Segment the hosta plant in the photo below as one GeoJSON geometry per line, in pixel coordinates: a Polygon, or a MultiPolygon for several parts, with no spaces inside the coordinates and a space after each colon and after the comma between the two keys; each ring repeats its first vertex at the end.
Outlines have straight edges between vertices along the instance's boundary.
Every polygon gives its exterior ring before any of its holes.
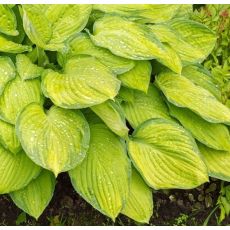
{"type": "Polygon", "coordinates": [[[230,182],[230,139],[228,126],[230,125],[230,110],[221,102],[221,90],[216,86],[213,75],[201,64],[215,47],[216,36],[208,27],[188,18],[192,10],[192,5],[0,5],[0,12],[0,184],[0,194],[9,194],[15,204],[31,216],[38,218],[51,200],[55,187],[55,179],[62,172],[68,173],[74,188],[78,194],[95,208],[114,220],[121,213],[139,222],[148,223],[153,211],[153,203],[152,190],[167,189],[192,189],[208,181],[210,176],[230,182]]]}

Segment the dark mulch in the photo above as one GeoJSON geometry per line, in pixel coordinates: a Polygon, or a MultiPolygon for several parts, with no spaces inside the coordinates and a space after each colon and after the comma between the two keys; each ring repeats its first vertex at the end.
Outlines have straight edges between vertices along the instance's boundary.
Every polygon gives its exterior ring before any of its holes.
{"type": "MultiPolygon", "coordinates": [[[[211,182],[191,190],[167,190],[154,192],[154,213],[150,221],[150,225],[202,225],[209,214],[215,206],[219,194],[220,184],[220,180],[211,180],[211,182]]],[[[115,223],[111,220],[100,213],[85,201],[74,191],[67,174],[63,173],[57,179],[57,183],[54,196],[48,207],[42,215],[37,221],[27,215],[24,221],[20,221],[22,225],[76,225],[80,226],[89,225],[140,225],[140,224],[120,214],[115,223]]],[[[22,212],[13,204],[8,196],[0,196],[0,225],[16,225],[16,221],[22,212]]],[[[217,218],[220,214],[218,209],[212,216],[209,222],[209,225],[217,225],[217,218]]],[[[230,218],[226,218],[222,225],[226,225],[230,224],[230,218]]]]}

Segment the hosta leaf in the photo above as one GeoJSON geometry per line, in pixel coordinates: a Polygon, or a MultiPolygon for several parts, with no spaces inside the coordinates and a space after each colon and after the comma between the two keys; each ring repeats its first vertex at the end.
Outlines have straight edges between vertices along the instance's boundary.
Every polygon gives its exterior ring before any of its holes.
{"type": "Polygon", "coordinates": [[[33,79],[38,77],[42,74],[43,70],[43,68],[39,67],[31,62],[31,60],[27,56],[23,54],[18,54],[16,58],[16,64],[17,70],[22,80],[33,79]]]}
{"type": "Polygon", "coordinates": [[[138,127],[133,134],[128,144],[128,151],[133,163],[148,184],[155,189],[173,188],[190,189],[196,187],[205,182],[208,181],[207,169],[200,157],[198,148],[192,136],[188,132],[175,122],[169,121],[162,119],[152,119],[145,122],[138,127]]]}
{"type": "Polygon", "coordinates": [[[41,95],[40,84],[40,80],[37,79],[24,81],[17,75],[16,78],[9,82],[5,88],[4,91],[0,97],[0,115],[2,119],[9,123],[14,124],[15,124],[16,118],[25,106],[33,102],[36,102],[42,104],[43,102],[43,96],[41,95]]]}
{"type": "Polygon", "coordinates": [[[121,104],[125,113],[126,118],[132,127],[135,128],[142,123],[147,120],[153,118],[161,118],[170,119],[167,107],[159,91],[154,85],[150,84],[149,86],[148,93],[146,94],[142,92],[138,91],[134,91],[134,100],[132,101],[128,101],[124,102],[121,104]]]}
{"type": "Polygon", "coordinates": [[[12,35],[13,36],[18,35],[18,31],[16,30],[17,24],[16,18],[11,8],[4,4],[0,4],[0,32],[8,35],[12,35]]]}
{"type": "Polygon", "coordinates": [[[113,99],[117,94],[119,90],[120,86],[120,82],[110,70],[93,57],[80,57],[68,60],[65,66],[65,70],[63,74],[50,70],[44,74],[44,78],[42,84],[44,94],[48,97],[53,101],[55,105],[65,108],[75,109],[88,107],[94,105],[99,104],[109,99],[113,99]]]}
{"type": "Polygon", "coordinates": [[[153,211],[152,191],[146,184],[141,177],[136,171],[137,170],[133,169],[132,174],[130,186],[130,191],[129,196],[125,204],[125,206],[121,213],[135,220],[136,221],[144,223],[149,223],[149,220],[152,215],[153,211]]]}
{"type": "Polygon", "coordinates": [[[132,89],[121,86],[120,90],[119,91],[118,97],[121,101],[130,102],[134,102],[135,96],[134,98],[134,94],[135,90],[132,90],[132,89]]]}
{"type": "Polygon", "coordinates": [[[15,204],[21,209],[25,212],[37,219],[42,213],[52,198],[55,186],[55,179],[54,175],[50,172],[45,170],[43,170],[37,178],[33,180],[25,187],[19,190],[10,193],[10,196],[15,204]]]}
{"type": "Polygon", "coordinates": [[[84,4],[80,4],[70,5],[65,4],[63,5],[23,5],[23,21],[24,29],[30,40],[40,47],[44,49],[53,50],[53,51],[66,49],[65,44],[66,41],[82,30],[83,30],[88,20],[91,9],[91,5],[84,4]]]}
{"type": "Polygon", "coordinates": [[[107,101],[101,104],[90,107],[94,113],[96,113],[105,123],[111,130],[119,136],[123,137],[127,137],[128,133],[128,128],[126,127],[125,116],[123,111],[119,103],[111,100],[107,100],[107,101]]]}
{"type": "Polygon", "coordinates": [[[8,150],[12,151],[11,152],[16,154],[17,153],[21,150],[21,145],[19,141],[17,136],[16,135],[15,127],[12,125],[1,120],[0,121],[0,142],[2,146],[8,150]]]}
{"type": "Polygon", "coordinates": [[[166,24],[162,24],[150,25],[149,27],[151,30],[157,37],[161,42],[166,42],[177,52],[184,64],[193,63],[201,63],[208,55],[214,47],[216,39],[215,34],[209,29],[204,25],[190,20],[184,19],[175,19],[170,21],[170,22],[166,24]]]}
{"type": "Polygon", "coordinates": [[[89,125],[80,111],[65,110],[61,108],[54,106],[48,111],[45,112],[40,105],[33,103],[25,108],[17,119],[16,128],[17,134],[24,150],[29,157],[37,164],[45,168],[54,172],[55,176],[62,172],[72,169],[84,159],[89,143],[89,125]]]}
{"type": "Polygon", "coordinates": [[[27,51],[31,51],[32,48],[30,46],[26,45],[19,44],[9,40],[6,40],[8,39],[0,35],[0,52],[15,53],[22,53],[27,51]]]}
{"type": "Polygon", "coordinates": [[[16,73],[16,71],[13,63],[9,57],[4,56],[0,56],[0,95],[1,95],[7,83],[15,77],[16,73]]]}
{"type": "Polygon", "coordinates": [[[118,78],[122,83],[124,86],[139,90],[144,92],[147,93],[150,80],[151,74],[152,69],[151,64],[149,61],[137,61],[135,67],[129,71],[125,73],[118,76],[118,78]]]}
{"type": "Polygon", "coordinates": [[[176,72],[180,73],[181,69],[181,63],[179,58],[176,52],[168,46],[161,43],[159,39],[155,35],[148,26],[133,22],[130,21],[124,18],[113,16],[105,16],[95,22],[93,29],[93,35],[90,36],[92,40],[96,45],[109,49],[114,54],[122,57],[131,59],[136,60],[145,60],[156,59],[164,65],[176,72]]]}
{"type": "Polygon", "coordinates": [[[88,55],[92,56],[96,58],[103,64],[108,67],[116,74],[121,74],[128,71],[134,67],[134,61],[124,58],[113,55],[109,50],[96,46],[93,43],[89,37],[89,35],[84,33],[80,33],[69,43],[70,49],[67,53],[66,53],[61,54],[60,52],[58,57],[60,62],[64,64],[67,61],[65,60],[80,54],[88,55]]]}
{"type": "Polygon", "coordinates": [[[199,143],[198,146],[201,153],[204,159],[206,165],[208,169],[209,173],[210,176],[216,178],[226,181],[229,181],[230,183],[230,151],[220,151],[209,148],[204,145],[199,143]]]}
{"type": "Polygon", "coordinates": [[[202,118],[191,111],[185,108],[180,108],[175,106],[171,105],[169,105],[170,110],[170,114],[177,119],[178,119],[183,126],[192,133],[193,137],[209,147],[212,148],[219,150],[230,150],[230,137],[228,129],[225,125],[221,124],[218,124],[210,123],[203,119],[202,118]]]}
{"type": "Polygon", "coordinates": [[[179,18],[170,21],[169,24],[173,31],[177,32],[183,39],[184,40],[193,47],[194,47],[194,52],[199,49],[201,51],[202,55],[200,58],[199,62],[202,62],[211,52],[215,45],[216,41],[216,37],[214,32],[212,31],[206,26],[200,23],[190,20],[181,18],[180,20],[179,18]]]}
{"type": "Polygon", "coordinates": [[[202,87],[207,90],[214,95],[217,99],[221,101],[221,91],[215,83],[214,79],[212,77],[211,73],[203,67],[201,66],[187,66],[182,69],[182,75],[190,80],[195,84],[202,87]]]}
{"type": "Polygon", "coordinates": [[[196,85],[191,81],[184,77],[170,72],[163,72],[157,76],[156,81],[157,85],[162,91],[170,102],[175,105],[181,107],[185,107],[190,109],[194,112],[198,114],[203,118],[208,121],[214,123],[223,123],[230,124],[230,110],[224,105],[217,100],[215,96],[208,91],[201,87],[196,85]]]}
{"type": "Polygon", "coordinates": [[[21,17],[19,7],[20,9],[20,5],[18,5],[12,8],[12,9],[16,18],[17,24],[17,31],[20,33],[16,36],[7,36],[8,39],[14,42],[18,43],[22,43],[25,37],[25,32],[23,26],[22,18],[21,17]]]}
{"type": "Polygon", "coordinates": [[[90,146],[87,155],[82,164],[79,165],[69,172],[72,184],[77,192],[88,202],[95,208],[104,214],[110,217],[114,220],[121,210],[128,196],[129,190],[129,180],[131,167],[129,160],[126,154],[124,143],[104,125],[102,124],[91,125],[91,133],[90,146]]]}
{"type": "Polygon", "coordinates": [[[0,194],[3,194],[11,192],[20,189],[24,187],[33,179],[37,177],[37,176],[40,172],[41,168],[32,162],[26,155],[23,151],[22,151],[15,155],[12,154],[1,146],[0,147],[0,163],[1,161],[0,168],[0,194]]]}
{"type": "Polygon", "coordinates": [[[91,109],[87,108],[82,110],[83,114],[87,121],[89,125],[96,124],[100,123],[100,124],[102,123],[103,125],[103,122],[100,117],[95,114],[91,109]]]}
{"type": "Polygon", "coordinates": [[[99,10],[104,12],[108,14],[115,14],[129,18],[131,20],[138,20],[142,22],[143,23],[158,23],[166,21],[172,18],[177,12],[180,7],[180,5],[173,4],[169,5],[165,4],[116,4],[96,4],[92,6],[94,10],[99,10]]]}

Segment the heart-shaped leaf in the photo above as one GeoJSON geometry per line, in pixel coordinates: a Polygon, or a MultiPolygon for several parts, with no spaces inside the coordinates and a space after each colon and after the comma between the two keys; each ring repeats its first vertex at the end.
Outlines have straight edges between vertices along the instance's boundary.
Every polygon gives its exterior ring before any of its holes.
{"type": "Polygon", "coordinates": [[[73,168],[83,160],[86,154],[87,148],[88,150],[90,132],[88,124],[81,112],[77,111],[65,110],[61,108],[54,106],[48,111],[44,111],[40,105],[33,103],[26,107],[18,117],[16,125],[17,134],[24,150],[29,157],[37,164],[49,170],[53,171],[56,177],[61,172],[67,171],[73,168]]]}
{"type": "Polygon", "coordinates": [[[17,70],[22,80],[34,79],[35,78],[40,77],[43,71],[43,68],[36,65],[32,63],[30,59],[25,55],[21,54],[18,54],[16,57],[16,64],[17,70]]]}
{"type": "Polygon", "coordinates": [[[220,151],[209,148],[204,145],[200,143],[198,143],[198,146],[201,153],[204,159],[204,160],[209,172],[209,175],[212,177],[217,178],[221,180],[228,181],[230,182],[230,151],[220,151]]]}
{"type": "Polygon", "coordinates": [[[116,74],[121,74],[128,71],[134,67],[135,65],[134,61],[126,58],[119,57],[113,54],[108,50],[94,45],[94,44],[89,37],[89,35],[85,33],[80,33],[72,40],[71,40],[69,44],[70,48],[67,52],[63,53],[59,53],[58,57],[58,61],[63,65],[68,59],[81,54],[88,55],[92,56],[96,58],[103,64],[108,67],[116,74]]]}
{"type": "Polygon", "coordinates": [[[182,18],[178,18],[171,21],[167,23],[162,24],[148,25],[151,30],[157,37],[160,41],[164,43],[168,43],[178,54],[184,64],[188,64],[201,63],[205,59],[215,46],[216,38],[215,34],[207,27],[204,25],[191,20],[186,19],[182,18]]]}
{"type": "Polygon", "coordinates": [[[208,91],[201,87],[196,85],[188,79],[180,75],[175,74],[172,72],[162,72],[157,76],[156,81],[157,85],[162,91],[168,100],[173,104],[180,107],[185,107],[190,109],[199,115],[206,120],[213,123],[223,123],[230,124],[230,111],[227,107],[217,100],[217,98],[208,91]]]}
{"type": "Polygon", "coordinates": [[[151,30],[150,28],[144,25],[127,20],[127,19],[115,16],[106,16],[97,20],[94,25],[93,30],[93,35],[90,36],[92,40],[96,45],[109,49],[114,54],[122,57],[131,59],[136,60],[147,60],[156,59],[164,65],[176,72],[180,73],[182,68],[180,59],[176,52],[172,49],[166,44],[161,43],[160,41],[151,30]]]}
{"type": "Polygon", "coordinates": [[[169,4],[171,5],[163,4],[95,4],[92,9],[102,11],[108,14],[123,16],[131,20],[137,20],[142,22],[143,23],[158,23],[167,21],[173,17],[178,11],[181,5],[177,4],[169,4]]]}
{"type": "Polygon", "coordinates": [[[128,144],[128,151],[133,163],[148,184],[155,189],[166,189],[177,188],[190,189],[196,187],[205,182],[208,181],[208,176],[206,167],[200,156],[198,148],[192,136],[181,126],[174,122],[162,119],[152,119],[143,123],[135,130],[128,144]]]}
{"type": "Polygon", "coordinates": [[[146,93],[147,93],[150,81],[151,73],[152,69],[151,64],[149,61],[137,61],[135,67],[127,72],[118,76],[118,78],[122,83],[124,86],[142,91],[146,93]]]}
{"type": "Polygon", "coordinates": [[[13,36],[18,35],[18,31],[16,30],[17,24],[16,18],[14,14],[12,9],[5,4],[0,4],[0,32],[4,33],[5,34],[13,36]]]}
{"type": "Polygon", "coordinates": [[[50,172],[45,170],[43,170],[36,179],[32,180],[27,186],[19,190],[10,193],[10,196],[15,204],[21,209],[30,215],[37,219],[42,213],[49,203],[53,195],[54,190],[55,186],[55,179],[54,175],[50,172]]]}
{"type": "Polygon", "coordinates": [[[44,73],[44,77],[42,83],[43,93],[53,101],[55,105],[65,108],[74,109],[89,107],[94,105],[99,104],[109,99],[113,99],[117,94],[119,90],[120,86],[120,82],[110,70],[96,59],[92,57],[76,57],[78,58],[69,59],[65,66],[65,69],[63,74],[50,70],[44,73]]]}
{"type": "Polygon", "coordinates": [[[27,51],[31,51],[33,49],[30,46],[26,45],[19,44],[9,40],[6,38],[0,35],[0,52],[15,53],[22,53],[27,51]]]}
{"type": "Polygon", "coordinates": [[[160,118],[171,119],[168,113],[168,109],[158,89],[152,84],[149,85],[148,93],[146,94],[142,92],[136,90],[132,93],[134,93],[134,99],[135,100],[122,102],[122,106],[126,117],[132,127],[135,128],[142,123],[147,120],[153,118],[160,118]]]}
{"type": "Polygon", "coordinates": [[[89,16],[91,12],[91,5],[83,4],[77,4],[73,5],[69,4],[57,5],[53,4],[41,5],[34,5],[26,4],[22,6],[23,12],[23,23],[24,29],[27,35],[33,43],[44,49],[49,50],[55,51],[60,50],[66,50],[65,42],[72,37],[82,30],[83,30],[88,20],[89,16]]]}
{"type": "Polygon", "coordinates": [[[13,153],[18,153],[21,149],[21,145],[16,134],[15,126],[12,125],[1,120],[0,121],[0,142],[2,146],[13,153]]]}
{"type": "Polygon", "coordinates": [[[188,66],[187,66],[182,69],[182,75],[192,81],[194,84],[199,86],[207,90],[211,93],[220,101],[221,101],[221,91],[214,80],[210,72],[201,65],[197,66],[192,65],[188,66]]]}
{"type": "Polygon", "coordinates": [[[14,155],[5,149],[1,146],[0,147],[0,163],[1,161],[0,168],[0,194],[3,194],[11,192],[20,189],[24,187],[33,179],[37,177],[41,170],[41,168],[32,162],[26,155],[23,151],[19,152],[18,154],[14,155]]]}
{"type": "Polygon", "coordinates": [[[228,129],[225,125],[221,124],[216,124],[208,122],[188,109],[182,108],[177,107],[171,104],[169,106],[170,110],[170,114],[177,119],[178,119],[183,126],[192,133],[193,137],[196,138],[196,139],[209,147],[219,150],[226,150],[226,151],[230,149],[230,137],[228,129]]]}
{"type": "Polygon", "coordinates": [[[126,149],[123,142],[103,124],[91,125],[91,133],[90,146],[87,155],[82,164],[78,165],[75,169],[69,171],[70,178],[75,189],[82,197],[94,207],[104,214],[110,217],[114,220],[122,209],[129,193],[129,179],[131,171],[131,167],[130,162],[126,154],[126,149]]]}
{"type": "Polygon", "coordinates": [[[14,79],[16,75],[16,71],[14,65],[12,61],[9,57],[5,56],[0,56],[0,95],[1,95],[6,85],[10,80],[14,79]]]}
{"type": "Polygon", "coordinates": [[[43,97],[41,93],[41,84],[39,79],[28,80],[26,81],[22,80],[18,75],[14,79],[7,84],[1,96],[0,97],[0,115],[2,119],[9,123],[14,124],[15,124],[16,120],[16,118],[21,111],[29,104],[33,102],[36,102],[42,104],[43,102],[43,97]]]}
{"type": "Polygon", "coordinates": [[[153,206],[152,189],[149,188],[135,169],[132,169],[132,175],[130,185],[130,192],[124,208],[121,213],[135,220],[136,221],[143,223],[149,223],[149,220],[152,215],[153,211],[153,206]]]}
{"type": "Polygon", "coordinates": [[[119,136],[124,137],[124,138],[128,136],[128,130],[129,130],[126,126],[125,117],[124,113],[119,103],[111,100],[109,100],[101,104],[90,107],[105,123],[111,130],[119,136]]]}

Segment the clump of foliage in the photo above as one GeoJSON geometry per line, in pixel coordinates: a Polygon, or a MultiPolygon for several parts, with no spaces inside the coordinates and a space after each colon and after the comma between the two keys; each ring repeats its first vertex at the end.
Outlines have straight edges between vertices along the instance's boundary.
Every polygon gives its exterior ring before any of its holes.
{"type": "MultiPolygon", "coordinates": [[[[213,50],[203,63],[205,67],[210,70],[215,81],[221,91],[222,97],[222,102],[229,107],[230,105],[230,42],[230,5],[220,5],[207,5],[196,10],[191,14],[191,18],[197,21],[206,25],[215,32],[217,37],[217,41],[215,46],[213,50]]],[[[229,215],[230,209],[229,191],[229,185],[224,186],[224,181],[222,181],[221,184],[220,194],[217,201],[217,206],[213,210],[210,215],[212,215],[218,206],[220,209],[220,215],[217,221],[220,223],[229,215]]]]}
{"type": "Polygon", "coordinates": [[[196,10],[191,14],[191,18],[195,20],[208,26],[212,30],[216,33],[217,40],[214,49],[204,62],[204,66],[210,70],[216,82],[221,90],[222,96],[222,102],[229,107],[230,105],[230,45],[230,5],[217,5],[219,4],[214,5],[210,4],[200,8],[196,10]]]}
{"type": "Polygon", "coordinates": [[[51,200],[55,186],[55,178],[62,172],[68,172],[74,189],[93,207],[114,220],[120,212],[139,222],[148,223],[153,211],[152,189],[191,189],[209,181],[209,176],[230,181],[230,139],[228,127],[230,123],[230,110],[222,101],[221,91],[210,71],[201,64],[212,51],[216,43],[216,34],[206,26],[188,18],[192,10],[192,5],[0,5],[0,12],[0,144],[0,194],[9,194],[15,204],[31,216],[38,218],[51,200]]]}

